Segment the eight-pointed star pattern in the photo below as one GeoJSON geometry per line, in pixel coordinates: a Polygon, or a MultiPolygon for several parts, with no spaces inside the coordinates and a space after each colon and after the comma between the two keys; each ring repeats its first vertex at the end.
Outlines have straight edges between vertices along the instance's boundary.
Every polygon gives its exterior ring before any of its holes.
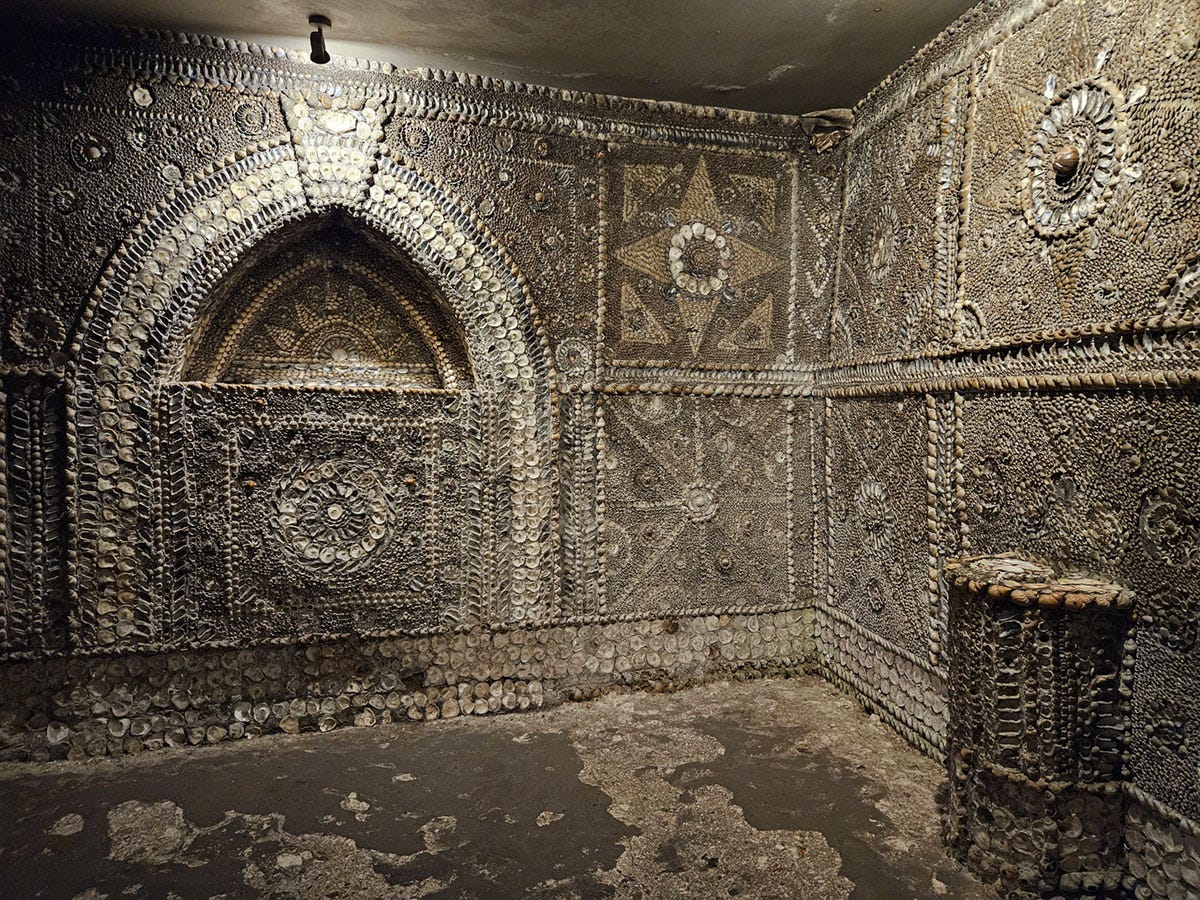
{"type": "MultiPolygon", "coordinates": [[[[735,235],[735,223],[722,212],[703,155],[696,165],[678,208],[664,214],[664,227],[616,250],[617,260],[663,285],[675,302],[692,356],[697,356],[706,333],[720,305],[736,302],[738,287],[781,266],[783,262],[735,235]]],[[[622,307],[636,307],[644,336],[643,343],[668,343],[667,331],[637,297],[632,285],[622,283],[622,307]]],[[[736,330],[753,330],[749,345],[743,339],[739,344],[767,349],[769,337],[772,297],[769,293],[736,330]]]]}

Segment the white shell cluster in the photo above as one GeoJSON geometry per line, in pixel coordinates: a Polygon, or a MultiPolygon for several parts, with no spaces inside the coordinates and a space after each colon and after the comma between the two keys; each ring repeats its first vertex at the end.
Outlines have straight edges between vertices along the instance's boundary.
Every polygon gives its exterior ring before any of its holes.
{"type": "Polygon", "coordinates": [[[705,296],[723,291],[729,279],[729,269],[732,259],[732,249],[725,236],[712,227],[701,222],[692,222],[681,225],[671,238],[668,250],[668,269],[676,286],[687,293],[705,296]],[[711,248],[715,257],[715,267],[699,268],[689,256],[697,251],[697,243],[711,248]]]}

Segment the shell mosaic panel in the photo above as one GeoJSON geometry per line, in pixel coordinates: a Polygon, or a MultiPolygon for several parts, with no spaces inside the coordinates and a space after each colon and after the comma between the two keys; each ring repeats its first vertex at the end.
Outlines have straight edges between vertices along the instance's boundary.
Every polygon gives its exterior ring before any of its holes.
{"type": "Polygon", "coordinates": [[[1195,233],[1200,226],[1200,107],[1193,89],[1200,75],[1195,36],[1200,7],[1196,0],[1172,2],[1058,4],[979,59],[972,76],[974,129],[969,159],[969,212],[963,238],[967,261],[962,278],[962,295],[977,305],[983,334],[996,339],[1099,322],[1121,327],[1162,317],[1168,322],[1194,316],[1198,283],[1195,233]]]}
{"type": "Polygon", "coordinates": [[[605,506],[606,611],[671,613],[691,608],[700,596],[720,596],[740,605],[774,605],[789,599],[788,543],[791,536],[787,492],[793,448],[788,409],[778,402],[684,397],[655,394],[634,394],[607,398],[604,403],[605,449],[603,476],[605,506]]]}
{"type": "Polygon", "coordinates": [[[178,438],[188,487],[178,519],[183,526],[178,534],[176,621],[194,617],[198,633],[208,637],[267,636],[322,631],[365,631],[399,627],[430,628],[458,615],[462,599],[463,543],[469,477],[461,398],[434,392],[424,394],[336,393],[326,390],[208,389],[182,388],[183,435],[178,438]]]}
{"type": "Polygon", "coordinates": [[[561,557],[561,577],[557,607],[559,614],[587,615],[603,608],[602,576],[605,571],[602,558],[600,519],[603,493],[600,477],[600,425],[603,421],[598,395],[580,392],[563,398],[560,404],[561,452],[559,458],[560,484],[559,507],[561,557]]]}
{"type": "Polygon", "coordinates": [[[833,361],[851,362],[870,357],[918,354],[929,347],[951,345],[956,333],[953,293],[957,208],[955,185],[961,146],[960,114],[962,87],[960,80],[954,80],[930,90],[900,116],[863,137],[849,150],[840,267],[830,326],[830,351],[833,361]]]}
{"type": "Polygon", "coordinates": [[[670,364],[684,368],[776,365],[794,361],[795,351],[791,325],[795,280],[789,263],[793,211],[792,185],[779,160],[712,154],[683,154],[646,151],[632,161],[627,154],[612,155],[606,166],[609,176],[607,219],[609,227],[604,334],[607,361],[615,365],[670,364]]]}
{"type": "Polygon", "coordinates": [[[800,363],[819,363],[828,360],[830,315],[835,285],[843,185],[842,172],[845,165],[844,147],[839,145],[816,159],[798,155],[791,162],[796,200],[793,214],[794,250],[796,261],[796,298],[792,308],[796,360],[800,363]]]}
{"type": "Polygon", "coordinates": [[[927,527],[927,460],[929,432],[924,396],[897,400],[858,400],[828,403],[826,418],[829,581],[829,604],[851,617],[866,630],[922,659],[929,653],[931,609],[928,580],[929,554],[927,527]]]}

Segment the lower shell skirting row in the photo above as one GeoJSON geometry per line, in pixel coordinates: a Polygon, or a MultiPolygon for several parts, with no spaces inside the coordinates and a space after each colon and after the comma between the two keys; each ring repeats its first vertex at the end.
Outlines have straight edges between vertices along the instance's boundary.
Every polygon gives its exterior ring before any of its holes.
{"type": "Polygon", "coordinates": [[[250,736],[522,710],[589,696],[610,688],[674,689],[737,673],[813,671],[857,697],[921,751],[939,760],[944,755],[945,729],[940,677],[837,611],[818,605],[800,605],[792,609],[504,628],[483,627],[403,637],[355,638],[232,649],[204,649],[14,661],[0,664],[0,753],[9,760],[119,755],[170,746],[204,744],[250,736]]]}
{"type": "Polygon", "coordinates": [[[313,644],[25,661],[0,664],[0,744],[4,757],[14,760],[118,755],[187,744],[203,744],[276,732],[325,731],[338,727],[522,710],[592,696],[606,688],[629,687],[668,690],[738,673],[780,672],[806,668],[813,657],[812,625],[805,609],[787,611],[679,617],[499,630],[484,628],[411,637],[340,640],[313,644]]]}

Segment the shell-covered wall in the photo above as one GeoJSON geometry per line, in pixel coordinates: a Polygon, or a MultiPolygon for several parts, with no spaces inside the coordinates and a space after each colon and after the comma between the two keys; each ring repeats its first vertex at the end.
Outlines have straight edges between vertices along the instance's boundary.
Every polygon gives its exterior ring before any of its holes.
{"type": "Polygon", "coordinates": [[[0,78],[3,393],[0,559],[0,723],[16,753],[97,755],[253,733],[519,708],[610,682],[671,684],[737,668],[797,666],[810,656],[811,627],[800,613],[813,597],[811,379],[822,353],[840,172],[836,156],[815,154],[799,119],[635,101],[345,60],[323,68],[291,54],[187,35],[62,30],[21,37],[0,78]]]}
{"type": "MultiPolygon", "coordinates": [[[[848,153],[828,366],[816,374],[826,465],[817,468],[828,548],[817,654],[824,669],[862,694],[919,744],[940,753],[945,743],[946,585],[940,573],[946,559],[965,554],[1031,554],[1054,558],[1129,586],[1137,597],[1132,688],[1127,704],[1130,888],[1138,897],[1183,896],[1200,889],[1200,654],[1200,490],[1197,303],[1200,295],[1200,4],[1193,0],[1063,0],[1059,2],[983,3],[861,103],[848,153]]],[[[1011,727],[1038,729],[1036,714],[1011,727]]]]}
{"type": "Polygon", "coordinates": [[[1129,797],[1130,884],[1149,897],[1167,883],[1200,885],[1200,656],[1200,552],[1196,305],[1200,292],[1199,0],[984,1],[862,102],[850,140],[816,154],[800,120],[620,99],[349,61],[322,69],[287,54],[182,35],[63,32],[22,41],[0,80],[3,391],[0,725],[16,753],[92,755],[264,733],[524,708],[614,683],[672,685],[714,673],[809,666],[856,693],[927,753],[946,750],[947,559],[977,553],[1046,555],[1128,586],[1137,598],[1123,789],[1129,797]]]}

